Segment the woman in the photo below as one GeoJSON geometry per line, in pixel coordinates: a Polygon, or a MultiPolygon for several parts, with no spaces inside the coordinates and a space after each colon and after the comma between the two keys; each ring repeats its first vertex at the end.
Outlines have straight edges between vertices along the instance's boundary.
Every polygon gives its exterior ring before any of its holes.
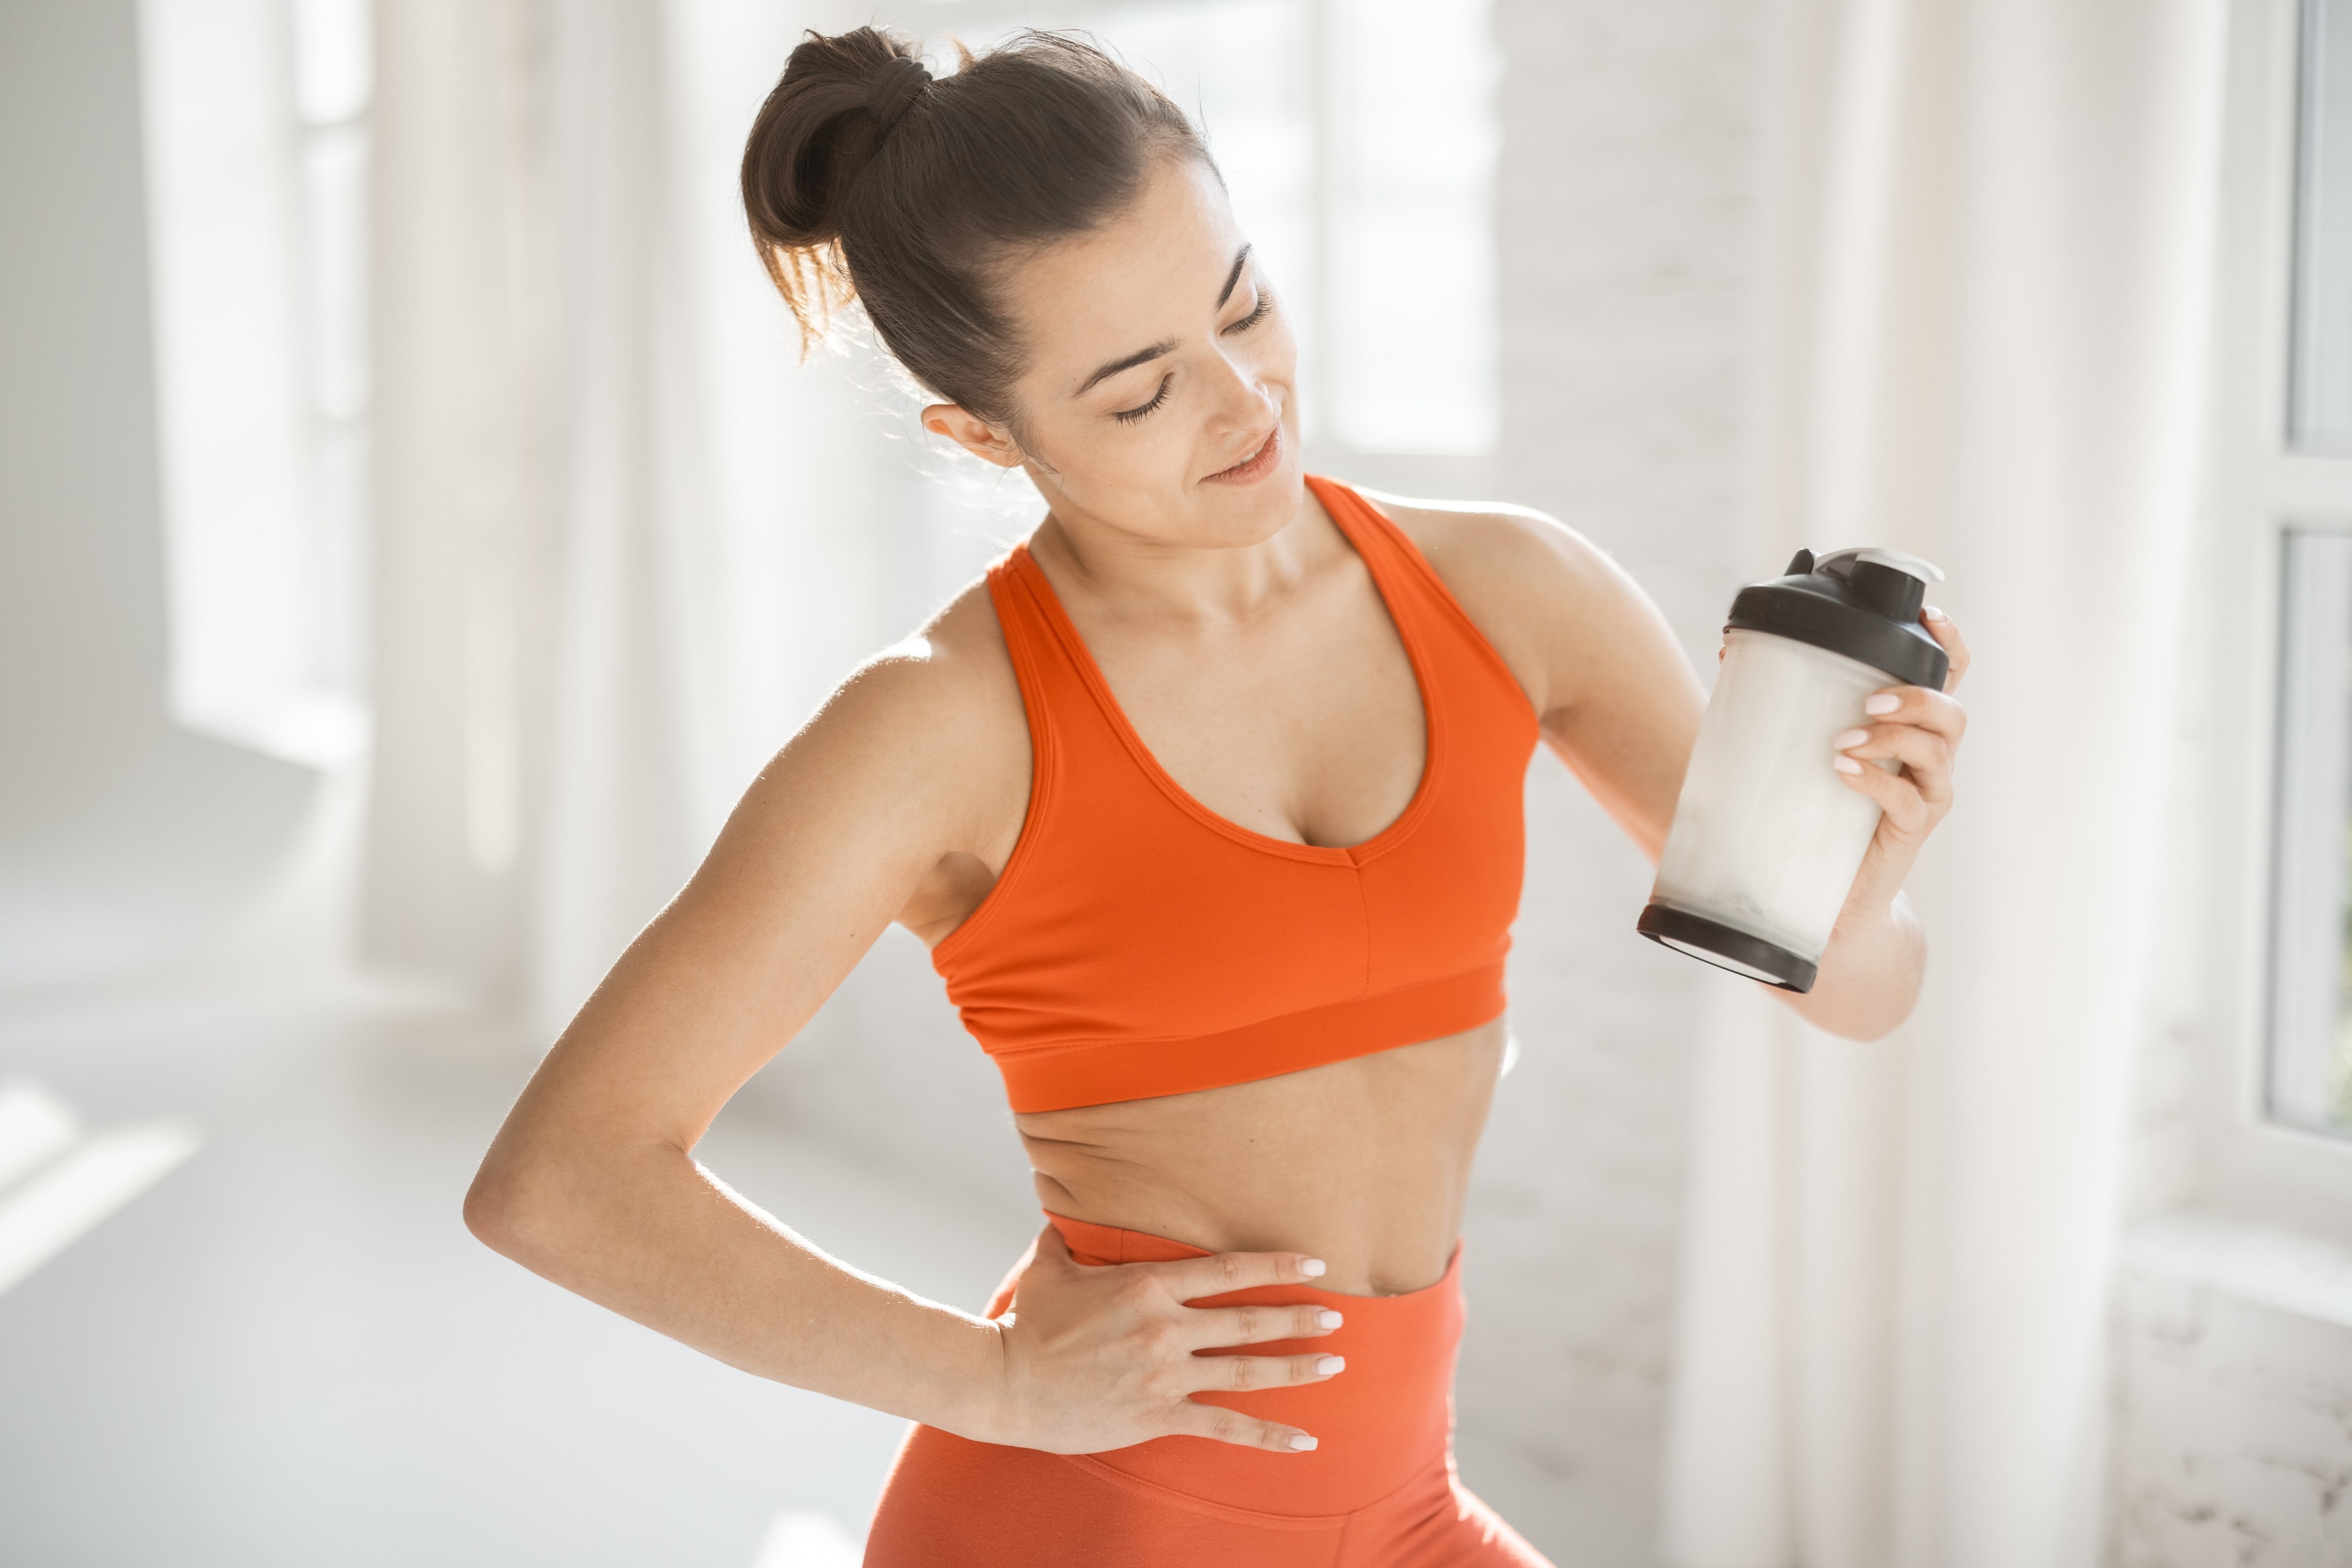
{"type": "MultiPolygon", "coordinates": [[[[1658,855],[1704,700],[1698,682],[1641,590],[1575,534],[1541,517],[1371,499],[1300,471],[1293,334],[1194,131],[1164,96],[1081,43],[1032,34],[934,82],[905,42],[865,29],[800,45],[752,130],[742,181],[760,253],[806,333],[854,295],[906,371],[938,397],[924,424],[992,464],[1024,467],[1051,508],[1033,535],[911,640],[856,673],[751,788],[693,881],[629,950],[539,1070],[490,1151],[467,1206],[477,1235],[550,1279],[743,1369],[915,1420],[873,1524],[867,1563],[1530,1564],[1542,1560],[1453,1479],[1448,1394],[1460,1319],[1457,1232],[1469,1166],[1504,1052],[1502,962],[1520,887],[1522,771],[1541,738],[1648,854],[1658,855]],[[1049,1223],[982,1316],[919,1300],[821,1254],[709,1177],[688,1153],[730,1095],[802,1026],[893,919],[925,939],[970,1028],[1002,1068],[1049,1223]]],[[[1962,712],[1945,693],[1897,689],[1824,760],[1885,813],[1803,1015],[1843,1036],[1883,1035],[1912,1006],[1924,944],[1898,889],[1948,803],[1962,712]]],[[[1951,623],[1929,611],[1929,630],[1964,665],[1951,623]]]]}

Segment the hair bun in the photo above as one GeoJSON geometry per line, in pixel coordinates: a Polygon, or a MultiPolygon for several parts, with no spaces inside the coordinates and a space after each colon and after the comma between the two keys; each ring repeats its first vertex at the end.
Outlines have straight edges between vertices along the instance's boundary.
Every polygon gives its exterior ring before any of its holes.
{"type": "Polygon", "coordinates": [[[805,34],[755,120],[745,144],[740,189],[758,255],[800,329],[804,351],[821,339],[835,310],[860,302],[879,341],[919,384],[993,423],[1010,423],[1024,349],[998,292],[996,271],[1007,257],[1098,226],[1132,201],[1162,162],[1190,158],[1214,172],[1195,130],[1167,96],[1080,37],[1023,31],[982,57],[960,49],[961,68],[935,83],[914,40],[869,26],[834,36],[805,34]]]}
{"type": "Polygon", "coordinates": [[[880,133],[887,136],[903,114],[932,83],[932,77],[920,60],[895,54],[872,78],[866,105],[877,121],[880,133]]]}

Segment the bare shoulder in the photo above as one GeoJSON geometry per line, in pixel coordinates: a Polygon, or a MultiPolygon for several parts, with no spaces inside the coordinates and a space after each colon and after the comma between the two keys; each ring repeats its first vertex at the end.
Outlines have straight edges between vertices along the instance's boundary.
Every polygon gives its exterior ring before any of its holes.
{"type": "Polygon", "coordinates": [[[1629,616],[1655,618],[1640,586],[1599,548],[1571,527],[1532,509],[1505,504],[1419,500],[1364,489],[1360,492],[1410,537],[1462,607],[1512,669],[1540,714],[1574,700],[1573,672],[1588,665],[1576,646],[1629,616]]]}
{"type": "Polygon", "coordinates": [[[1018,681],[984,582],[974,582],[916,633],[870,658],[847,677],[762,773],[739,812],[832,831],[866,820],[923,854],[972,851],[989,858],[985,846],[1018,828],[1028,789],[1031,748],[1018,681]]]}
{"type": "Polygon", "coordinates": [[[983,580],[964,588],[917,632],[874,655],[848,677],[819,712],[811,725],[866,728],[879,725],[902,735],[929,741],[969,738],[985,744],[1010,726],[1010,740],[1026,743],[1021,697],[1007,645],[983,580]]]}
{"type": "Polygon", "coordinates": [[[1602,552],[1573,529],[1534,509],[1502,503],[1419,500],[1364,489],[1361,493],[1404,531],[1452,589],[1457,584],[1482,584],[1491,578],[1497,586],[1532,577],[1551,590],[1599,585],[1620,574],[1602,552]]]}

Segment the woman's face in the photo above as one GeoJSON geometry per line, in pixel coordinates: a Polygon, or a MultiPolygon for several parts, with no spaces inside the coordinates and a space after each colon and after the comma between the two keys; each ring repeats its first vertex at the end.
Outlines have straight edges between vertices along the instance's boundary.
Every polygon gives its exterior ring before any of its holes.
{"type": "Polygon", "coordinates": [[[1031,354],[1028,369],[1013,388],[1021,441],[947,405],[926,410],[925,423],[995,463],[1024,465],[1065,527],[1105,527],[1145,542],[1179,547],[1235,547],[1264,542],[1297,516],[1303,479],[1296,400],[1297,343],[1290,326],[1234,223],[1222,183],[1198,160],[1171,158],[1160,163],[1130,209],[1101,228],[1055,244],[1012,266],[1000,288],[1031,354]]]}

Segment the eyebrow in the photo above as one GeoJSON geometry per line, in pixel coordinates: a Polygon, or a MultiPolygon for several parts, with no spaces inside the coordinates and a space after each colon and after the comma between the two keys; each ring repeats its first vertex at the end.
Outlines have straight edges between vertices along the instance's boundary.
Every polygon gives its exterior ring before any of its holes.
{"type": "Polygon", "coordinates": [[[1230,300],[1253,247],[1246,242],[1237,252],[1231,270],[1216,300],[1216,308],[1221,310],[1230,300]]]}
{"type": "Polygon", "coordinates": [[[1178,344],[1173,339],[1161,342],[1100,366],[1082,383],[1074,395],[1082,396],[1103,380],[1127,370],[1163,356],[1172,352],[1178,344]]]}
{"type": "MultiPolygon", "coordinates": [[[[1177,346],[1176,340],[1171,339],[1156,343],[1098,367],[1081,384],[1073,395],[1082,396],[1105,379],[1171,353],[1177,346]]],[[[1222,310],[1231,298],[1252,250],[1252,245],[1245,243],[1236,254],[1231,269],[1215,302],[1215,308],[1222,310]]]]}

